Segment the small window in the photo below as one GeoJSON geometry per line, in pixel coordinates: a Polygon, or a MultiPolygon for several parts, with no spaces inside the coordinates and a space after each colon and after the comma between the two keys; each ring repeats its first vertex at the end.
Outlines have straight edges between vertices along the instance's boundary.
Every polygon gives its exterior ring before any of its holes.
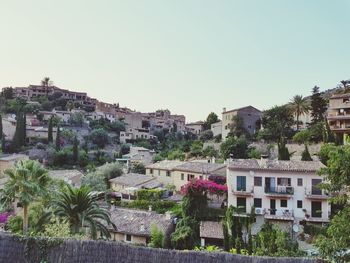
{"type": "Polygon", "coordinates": [[[153,174],[153,169],[150,169],[150,174],[153,174]]]}
{"type": "Polygon", "coordinates": [[[285,208],[286,206],[287,208],[287,200],[281,200],[281,202],[280,206],[285,208]]]}
{"type": "Polygon", "coordinates": [[[262,208],[262,199],[260,198],[254,198],[254,207],[257,208],[262,208]]]}
{"type": "Polygon", "coordinates": [[[254,177],[254,186],[262,186],[262,177],[254,177]]]}
{"type": "Polygon", "coordinates": [[[125,238],[126,242],[131,242],[132,237],[130,236],[132,235],[126,234],[125,238]]]}
{"type": "Polygon", "coordinates": [[[303,204],[302,200],[297,200],[297,208],[303,208],[303,204]]]}
{"type": "Polygon", "coordinates": [[[298,178],[297,181],[297,186],[303,186],[303,179],[302,178],[298,178]]]}
{"type": "Polygon", "coordinates": [[[181,173],[181,180],[184,180],[184,175],[185,174],[181,173]]]}
{"type": "Polygon", "coordinates": [[[166,171],[166,176],[170,177],[171,176],[171,172],[170,171],[166,171]]]}

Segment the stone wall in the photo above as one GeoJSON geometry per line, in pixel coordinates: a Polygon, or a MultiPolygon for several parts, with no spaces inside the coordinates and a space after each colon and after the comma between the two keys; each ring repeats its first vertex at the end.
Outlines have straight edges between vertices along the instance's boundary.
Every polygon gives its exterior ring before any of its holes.
{"type": "Polygon", "coordinates": [[[234,255],[227,253],[207,253],[201,252],[152,249],[145,247],[132,246],[122,243],[98,241],[84,241],[68,240],[51,244],[43,239],[45,241],[34,241],[30,239],[24,239],[5,234],[0,234],[0,262],[13,263],[23,263],[27,262],[39,263],[43,262],[50,263],[74,263],[78,262],[85,263],[164,263],[208,263],[231,262],[254,263],[265,263],[269,262],[274,263],[294,263],[298,262],[307,263],[323,262],[315,260],[296,258],[279,258],[253,257],[234,255]]]}

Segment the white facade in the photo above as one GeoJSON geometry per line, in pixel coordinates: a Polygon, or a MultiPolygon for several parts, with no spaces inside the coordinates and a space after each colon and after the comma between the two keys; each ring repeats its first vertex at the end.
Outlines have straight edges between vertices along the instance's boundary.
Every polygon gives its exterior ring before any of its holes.
{"type": "Polygon", "coordinates": [[[222,134],[222,121],[221,121],[211,124],[211,130],[213,133],[213,135],[214,137],[222,134]]]}
{"type": "Polygon", "coordinates": [[[254,206],[257,217],[257,221],[254,227],[258,231],[259,226],[266,220],[272,220],[279,223],[292,225],[297,224],[302,220],[314,223],[319,223],[328,222],[330,213],[330,205],[328,201],[328,195],[316,185],[322,182],[322,178],[316,174],[318,169],[310,168],[304,168],[303,165],[322,168],[324,165],[317,161],[309,162],[294,161],[240,160],[234,160],[229,164],[227,174],[228,196],[228,204],[239,208],[242,213],[250,214],[254,206]]]}

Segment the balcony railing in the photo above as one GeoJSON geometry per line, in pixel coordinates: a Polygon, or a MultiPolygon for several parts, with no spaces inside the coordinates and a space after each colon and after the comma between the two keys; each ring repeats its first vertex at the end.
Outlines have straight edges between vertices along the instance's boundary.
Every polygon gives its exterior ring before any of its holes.
{"type": "Polygon", "coordinates": [[[266,219],[281,220],[294,220],[294,214],[292,209],[267,209],[267,210],[264,216],[266,219]]]}
{"type": "Polygon", "coordinates": [[[294,187],[288,186],[278,186],[274,187],[265,187],[265,194],[280,195],[293,195],[294,193],[294,187]]]}
{"type": "Polygon", "coordinates": [[[236,187],[232,186],[232,192],[234,195],[245,196],[250,196],[254,194],[254,188],[238,187],[236,187]]]}
{"type": "Polygon", "coordinates": [[[327,199],[331,197],[324,191],[317,189],[309,190],[311,189],[306,189],[305,192],[305,197],[311,199],[318,199],[322,200],[323,199],[327,199]]]}

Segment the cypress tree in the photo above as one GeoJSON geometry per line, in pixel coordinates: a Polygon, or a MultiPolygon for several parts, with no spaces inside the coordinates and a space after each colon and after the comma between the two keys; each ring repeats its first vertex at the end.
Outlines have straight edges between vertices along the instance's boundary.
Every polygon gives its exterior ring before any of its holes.
{"type": "Polygon", "coordinates": [[[22,123],[21,118],[22,120],[21,113],[22,112],[17,112],[16,119],[16,127],[15,132],[11,145],[11,151],[13,152],[17,152],[21,146],[21,134],[22,130],[21,129],[22,123]]]}
{"type": "Polygon", "coordinates": [[[1,142],[1,148],[3,154],[5,151],[5,137],[3,134],[1,142]]]}
{"type": "Polygon", "coordinates": [[[0,140],[4,139],[3,138],[3,130],[2,121],[2,117],[0,113],[0,140]]]}
{"type": "Polygon", "coordinates": [[[53,142],[53,123],[52,116],[49,120],[48,129],[48,142],[51,143],[53,142]]]}
{"type": "Polygon", "coordinates": [[[77,136],[75,136],[73,146],[73,160],[75,164],[78,162],[78,155],[79,153],[78,148],[79,142],[77,138],[77,136]]]}
{"type": "Polygon", "coordinates": [[[59,151],[61,147],[60,142],[60,127],[58,124],[57,128],[56,137],[56,151],[59,151]]]}
{"type": "Polygon", "coordinates": [[[26,114],[24,111],[22,114],[22,125],[21,130],[22,128],[21,137],[21,146],[24,146],[26,143],[26,114]]]}

